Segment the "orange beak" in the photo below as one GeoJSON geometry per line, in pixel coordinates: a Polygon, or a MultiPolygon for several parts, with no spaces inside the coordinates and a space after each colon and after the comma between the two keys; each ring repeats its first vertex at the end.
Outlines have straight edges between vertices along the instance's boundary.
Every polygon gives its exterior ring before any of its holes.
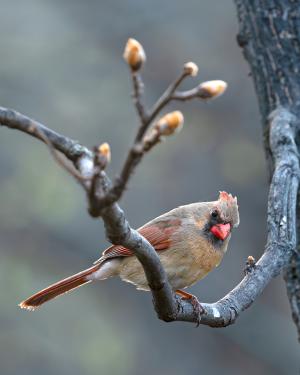
{"type": "Polygon", "coordinates": [[[217,224],[211,227],[210,231],[219,239],[224,240],[227,238],[230,233],[230,231],[231,227],[229,223],[225,223],[227,224],[217,224]]]}

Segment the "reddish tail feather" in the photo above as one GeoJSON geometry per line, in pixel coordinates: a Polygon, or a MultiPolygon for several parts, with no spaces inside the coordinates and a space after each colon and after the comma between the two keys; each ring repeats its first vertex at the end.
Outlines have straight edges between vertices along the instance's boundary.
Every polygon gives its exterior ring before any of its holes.
{"type": "Polygon", "coordinates": [[[58,296],[68,292],[81,286],[92,281],[87,277],[96,271],[101,267],[98,263],[97,265],[76,274],[58,282],[42,290],[23,301],[19,305],[21,308],[33,311],[40,306],[46,302],[58,296]]]}

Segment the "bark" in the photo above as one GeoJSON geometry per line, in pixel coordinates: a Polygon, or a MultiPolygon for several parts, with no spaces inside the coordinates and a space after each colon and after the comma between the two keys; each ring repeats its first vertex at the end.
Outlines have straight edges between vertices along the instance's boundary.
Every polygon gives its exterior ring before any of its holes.
{"type": "MultiPolygon", "coordinates": [[[[300,104],[300,0],[270,0],[266,1],[254,0],[234,0],[238,10],[239,32],[237,38],[238,43],[242,47],[244,55],[250,66],[260,109],[264,139],[264,143],[270,177],[274,171],[274,154],[271,150],[269,114],[280,108],[293,117],[294,137],[287,142],[296,142],[299,153],[300,104]]],[[[298,239],[296,249],[291,256],[285,269],[285,278],[288,296],[290,301],[293,319],[296,324],[300,340],[300,247],[298,239]]],[[[297,237],[300,238],[300,224],[298,219],[297,226],[297,237]]],[[[299,219],[300,207],[298,203],[297,214],[299,219]]],[[[292,205],[298,200],[294,195],[292,205]]],[[[290,163],[288,158],[286,164],[290,163]]],[[[298,173],[296,170],[291,173],[298,173]]]]}

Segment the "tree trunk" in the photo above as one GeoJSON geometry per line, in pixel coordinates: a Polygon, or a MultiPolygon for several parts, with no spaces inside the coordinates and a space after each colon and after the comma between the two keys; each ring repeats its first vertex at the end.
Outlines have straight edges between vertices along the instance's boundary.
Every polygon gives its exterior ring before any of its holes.
{"type": "MultiPolygon", "coordinates": [[[[254,0],[235,0],[238,14],[239,26],[239,32],[237,36],[238,43],[243,50],[244,55],[250,66],[257,96],[261,115],[265,148],[270,176],[272,176],[274,168],[273,156],[270,150],[270,125],[270,114],[276,110],[283,109],[295,117],[295,140],[299,152],[299,148],[300,110],[300,0],[270,0],[266,1],[254,0]]],[[[297,220],[297,248],[290,260],[285,270],[285,277],[287,292],[291,306],[293,319],[297,327],[300,339],[300,246],[299,242],[300,234],[300,220],[297,220]]],[[[300,206],[298,202],[298,219],[300,214],[300,206]]]]}

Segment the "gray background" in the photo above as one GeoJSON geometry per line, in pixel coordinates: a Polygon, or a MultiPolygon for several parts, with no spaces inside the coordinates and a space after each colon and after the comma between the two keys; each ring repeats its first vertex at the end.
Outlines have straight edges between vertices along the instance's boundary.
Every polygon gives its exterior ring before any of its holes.
{"type": "MultiPolygon", "coordinates": [[[[258,258],[264,247],[266,232],[267,179],[257,104],[248,68],[236,44],[237,21],[232,1],[157,1],[92,1],[0,0],[0,105],[16,109],[89,146],[108,141],[112,148],[112,161],[109,171],[112,176],[117,173],[135,133],[137,121],[131,101],[131,84],[127,68],[122,59],[123,47],[128,37],[135,37],[144,45],[148,59],[144,72],[147,104],[151,104],[180,70],[184,62],[191,60],[199,64],[199,78],[187,81],[185,87],[193,87],[199,80],[222,79],[230,84],[226,95],[208,104],[196,101],[169,107],[184,111],[186,122],[182,133],[159,146],[146,157],[131,182],[122,204],[132,225],[137,227],[159,214],[179,205],[196,201],[216,199],[219,190],[228,190],[239,197],[241,224],[232,237],[229,251],[220,267],[190,290],[206,302],[220,298],[241,279],[246,257],[251,254],[258,258]]],[[[107,245],[104,237],[102,223],[88,217],[83,191],[66,173],[58,168],[43,145],[21,133],[2,128],[0,145],[0,240],[1,250],[0,273],[0,370],[1,374],[147,374],[293,374],[299,371],[299,355],[295,329],[292,323],[284,285],[280,277],[271,283],[254,305],[239,318],[235,325],[224,329],[214,329],[181,323],[165,324],[156,319],[149,294],[135,291],[133,287],[115,280],[90,285],[51,303],[35,313],[28,313],[17,308],[17,303],[40,288],[89,266],[107,245]]]]}

